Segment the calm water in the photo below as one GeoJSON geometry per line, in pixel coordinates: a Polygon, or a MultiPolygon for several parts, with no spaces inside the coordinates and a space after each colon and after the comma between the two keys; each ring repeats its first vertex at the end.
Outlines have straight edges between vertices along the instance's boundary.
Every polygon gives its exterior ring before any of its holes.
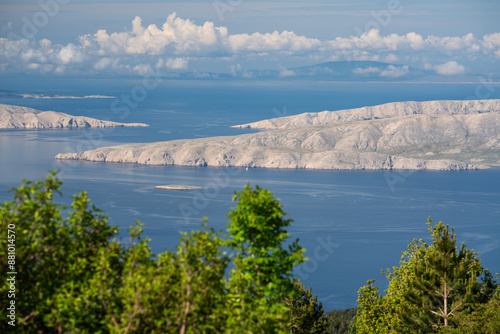
{"type": "MultiPolygon", "coordinates": [[[[71,194],[86,189],[95,204],[106,212],[112,223],[125,229],[137,219],[146,223],[145,234],[152,239],[151,246],[156,253],[176,246],[179,231],[198,228],[204,215],[216,229],[224,229],[234,190],[239,190],[248,182],[268,188],[281,200],[287,212],[295,221],[290,229],[293,238],[300,238],[310,260],[295,273],[317,294],[327,310],[355,306],[358,288],[371,278],[376,278],[383,289],[387,285],[379,270],[398,264],[401,253],[414,237],[427,237],[425,222],[430,215],[436,222],[442,220],[454,226],[459,241],[480,252],[483,264],[495,272],[500,272],[500,170],[452,172],[319,171],[227,168],[163,167],[76,162],[72,163],[54,161],[53,157],[59,153],[132,142],[146,142],[244,133],[245,129],[229,129],[230,125],[305,112],[350,108],[404,100],[462,99],[474,94],[477,85],[342,84],[294,82],[249,83],[164,81],[157,89],[151,91],[122,121],[151,123],[149,128],[90,130],[0,131],[0,200],[10,199],[8,189],[17,185],[21,178],[40,179],[53,167],[62,169],[64,203],[69,203],[71,194]],[[180,192],[154,191],[154,185],[174,183],[202,186],[203,190],[180,192]]],[[[0,89],[50,94],[81,95],[100,94],[120,97],[131,92],[141,81],[127,80],[86,80],[50,79],[25,81],[17,78],[3,78],[0,89]]],[[[124,116],[111,110],[114,99],[25,99],[3,96],[0,102],[118,121],[124,116]]],[[[497,89],[490,98],[500,98],[497,89]]]]}

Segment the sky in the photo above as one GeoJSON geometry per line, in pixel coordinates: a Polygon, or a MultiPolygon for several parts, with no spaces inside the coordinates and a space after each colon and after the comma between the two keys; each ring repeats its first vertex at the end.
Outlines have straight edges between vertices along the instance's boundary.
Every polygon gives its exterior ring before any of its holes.
{"type": "Polygon", "coordinates": [[[376,61],[423,69],[444,77],[500,75],[500,0],[465,1],[461,0],[417,0],[286,1],[219,0],[197,1],[79,0],[36,0],[19,1],[1,0],[0,5],[0,74],[91,75],[144,75],[152,71],[162,74],[181,72],[213,72],[231,73],[243,69],[268,69],[279,70],[331,61],[376,61]]]}

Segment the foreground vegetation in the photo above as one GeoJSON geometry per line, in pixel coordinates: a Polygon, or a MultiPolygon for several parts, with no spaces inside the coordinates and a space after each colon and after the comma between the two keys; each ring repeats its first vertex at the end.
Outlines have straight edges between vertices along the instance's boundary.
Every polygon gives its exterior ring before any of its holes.
{"type": "Polygon", "coordinates": [[[434,226],[429,218],[428,225],[433,242],[429,245],[422,240],[415,240],[410,243],[407,251],[403,253],[399,267],[383,271],[389,281],[389,287],[382,298],[377,287],[373,286],[374,280],[369,280],[367,285],[359,290],[358,308],[356,320],[356,333],[362,333],[486,333],[500,333],[500,295],[499,287],[488,270],[483,268],[477,253],[465,248],[463,243],[459,248],[456,244],[456,236],[453,229],[441,222],[434,226]]]}
{"type": "Polygon", "coordinates": [[[142,237],[142,224],[138,222],[129,230],[130,240],[124,243],[117,240],[118,228],[110,226],[106,216],[91,203],[85,192],[75,195],[69,209],[54,202],[54,196],[60,192],[61,183],[54,172],[39,182],[24,181],[14,192],[14,199],[0,205],[0,265],[4,274],[15,270],[15,287],[5,276],[0,285],[0,331],[11,330],[24,333],[361,333],[500,333],[500,301],[498,287],[491,274],[483,268],[476,254],[463,245],[458,249],[453,230],[441,223],[434,226],[428,222],[433,244],[414,240],[402,257],[400,266],[384,272],[391,283],[385,295],[381,295],[371,281],[359,290],[358,309],[331,311],[325,314],[321,303],[300,281],[292,277],[292,268],[306,260],[298,240],[290,242],[286,229],[293,220],[287,218],[279,201],[266,189],[247,186],[232,199],[237,203],[228,215],[229,221],[226,232],[216,232],[205,224],[200,230],[182,233],[176,249],[155,255],[148,246],[150,240],[142,237]],[[5,307],[13,302],[15,306],[14,314],[5,307]],[[15,260],[7,251],[15,247],[15,260]]]}
{"type": "Polygon", "coordinates": [[[3,236],[14,232],[14,239],[0,238],[0,265],[4,273],[16,270],[15,298],[6,299],[11,284],[3,279],[0,287],[1,303],[0,315],[2,331],[16,326],[17,332],[33,333],[248,333],[323,332],[326,324],[321,318],[323,310],[315,297],[291,276],[292,268],[306,260],[297,240],[284,246],[289,236],[286,229],[293,220],[286,219],[282,207],[269,191],[258,187],[254,189],[248,186],[233,197],[237,204],[228,215],[229,221],[226,233],[217,232],[205,225],[201,230],[182,233],[176,250],[154,255],[148,245],[149,239],[143,239],[140,222],[130,229],[130,242],[123,243],[116,240],[118,229],[109,225],[106,217],[91,203],[85,192],[75,195],[70,208],[65,208],[54,202],[54,196],[60,192],[61,183],[54,172],[41,182],[23,182],[19,188],[14,190],[14,200],[0,206],[1,232],[3,236]],[[15,321],[8,324],[10,312],[4,307],[15,300],[15,321]],[[7,251],[9,245],[15,247],[15,264],[9,263],[7,251]],[[13,270],[6,270],[10,265],[14,266],[13,270]]]}

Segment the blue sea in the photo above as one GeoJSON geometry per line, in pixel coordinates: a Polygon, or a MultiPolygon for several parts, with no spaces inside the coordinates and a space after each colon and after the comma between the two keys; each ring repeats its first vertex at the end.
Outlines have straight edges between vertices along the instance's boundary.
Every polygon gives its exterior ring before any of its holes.
{"type": "Polygon", "coordinates": [[[231,125],[302,113],[351,108],[406,100],[466,99],[477,96],[477,91],[486,92],[489,98],[500,98],[500,88],[486,90],[476,84],[337,83],[297,81],[202,81],[163,80],[156,87],[146,90],[137,89],[143,86],[141,79],[51,78],[2,77],[0,90],[14,92],[72,96],[103,95],[116,97],[79,99],[25,98],[11,94],[0,96],[0,103],[11,104],[117,121],[146,123],[152,126],[145,128],[131,128],[64,130],[0,130],[0,201],[11,199],[8,189],[18,185],[21,179],[41,179],[53,168],[58,168],[64,184],[62,203],[70,204],[72,194],[85,190],[95,204],[109,216],[111,224],[121,227],[126,241],[125,230],[137,220],[146,224],[145,235],[151,239],[151,247],[156,253],[175,248],[180,231],[199,229],[204,216],[215,229],[224,229],[234,192],[248,183],[268,188],[281,201],[285,210],[294,221],[289,229],[293,239],[299,238],[309,260],[294,272],[317,295],[326,310],[355,307],[358,289],[369,279],[375,278],[382,290],[388,286],[379,270],[398,265],[401,255],[413,238],[429,239],[426,222],[430,216],[434,222],[443,221],[454,227],[459,241],[479,252],[484,266],[495,272],[500,272],[500,169],[449,172],[282,170],[274,169],[155,166],[54,161],[54,155],[63,152],[73,152],[111,145],[240,134],[252,131],[247,129],[231,129],[231,125]],[[204,187],[201,191],[157,191],[154,186],[165,184],[183,184],[204,187]],[[126,106],[124,101],[133,94],[136,98],[126,106]]]}

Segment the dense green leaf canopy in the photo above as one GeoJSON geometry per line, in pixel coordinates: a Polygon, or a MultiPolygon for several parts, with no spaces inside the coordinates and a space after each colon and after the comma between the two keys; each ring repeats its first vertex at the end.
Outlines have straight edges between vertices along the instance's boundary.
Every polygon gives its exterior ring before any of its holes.
{"type": "MultiPolygon", "coordinates": [[[[217,232],[204,224],[201,230],[182,233],[176,250],[154,255],[148,245],[150,240],[142,237],[142,224],[138,222],[129,231],[129,243],[116,240],[118,229],[109,225],[106,216],[91,204],[85,192],[75,195],[71,207],[66,208],[54,202],[54,195],[60,193],[61,183],[54,172],[39,182],[24,181],[14,192],[14,200],[0,205],[1,235],[14,234],[15,239],[0,238],[0,268],[9,268],[8,244],[15,248],[16,294],[9,299],[15,301],[15,331],[26,333],[287,333],[293,325],[290,306],[285,302],[285,298],[295,298],[296,293],[291,273],[294,266],[304,261],[303,250],[296,241],[285,247],[290,219],[285,219],[282,207],[270,192],[257,186],[254,190],[249,185],[235,196],[236,206],[229,215],[228,233],[217,232]],[[232,271],[227,270],[232,261],[232,271]]],[[[0,285],[1,305],[6,305],[10,283],[5,278],[0,285]]],[[[0,319],[6,319],[10,311],[3,306],[0,310],[0,319]]],[[[14,328],[5,321],[0,321],[0,331],[14,328]]],[[[315,314],[322,315],[322,309],[317,309],[315,314]]]]}

